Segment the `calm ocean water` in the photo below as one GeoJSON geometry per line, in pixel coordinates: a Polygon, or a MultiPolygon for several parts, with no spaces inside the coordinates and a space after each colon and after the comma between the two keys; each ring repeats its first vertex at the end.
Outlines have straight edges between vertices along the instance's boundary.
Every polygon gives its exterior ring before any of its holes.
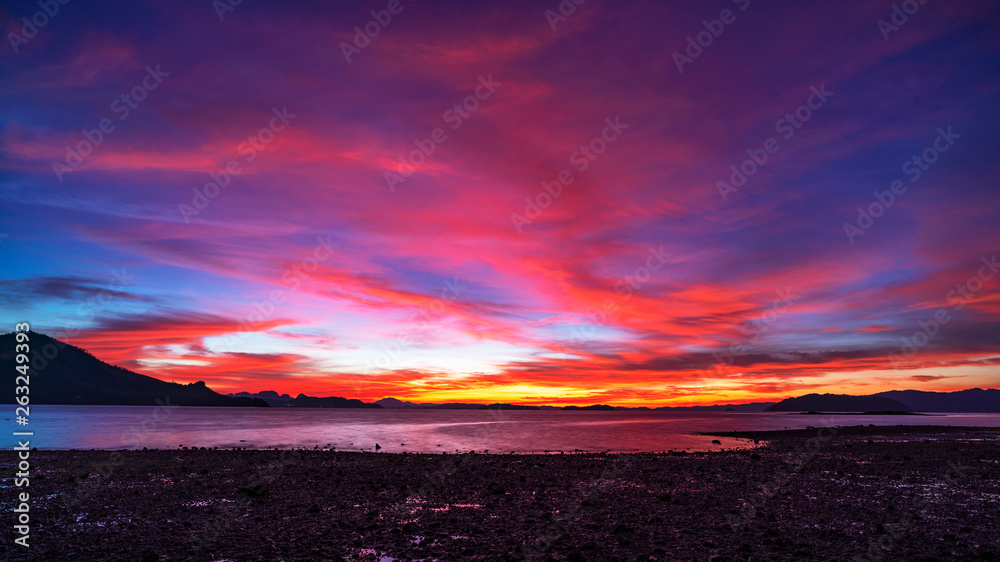
{"type": "Polygon", "coordinates": [[[950,414],[938,416],[865,416],[791,415],[779,413],[592,411],[385,410],[175,407],[167,410],[142,406],[76,406],[32,405],[29,427],[16,426],[11,405],[9,419],[2,417],[9,431],[32,431],[31,445],[43,449],[95,449],[206,447],[291,448],[333,445],[337,450],[372,450],[377,442],[385,452],[423,452],[488,451],[492,453],[559,451],[624,451],[709,450],[747,445],[745,441],[724,438],[721,445],[710,443],[715,437],[692,435],[696,432],[797,428],[854,425],[956,425],[1000,427],[1000,414],[950,414]]]}

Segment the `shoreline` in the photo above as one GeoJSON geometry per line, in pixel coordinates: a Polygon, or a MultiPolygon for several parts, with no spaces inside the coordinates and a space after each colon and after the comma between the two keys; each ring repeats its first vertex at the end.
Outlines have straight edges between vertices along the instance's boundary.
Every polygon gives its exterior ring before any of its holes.
{"type": "Polygon", "coordinates": [[[877,425],[872,424],[853,426],[819,426],[797,429],[767,430],[753,431],[703,432],[698,434],[733,438],[766,440],[770,439],[807,438],[816,435],[817,431],[824,429],[830,430],[841,436],[859,437],[863,436],[938,435],[961,434],[970,433],[991,434],[995,437],[1000,437],[1000,427],[975,426],[927,425],[877,425]]]}
{"type": "Polygon", "coordinates": [[[375,450],[371,448],[343,448],[320,446],[311,448],[299,447],[224,447],[179,446],[174,448],[146,447],[139,449],[124,448],[108,449],[99,448],[37,449],[32,451],[53,452],[124,452],[133,451],[166,452],[201,451],[264,452],[299,451],[305,452],[350,453],[397,455],[457,456],[471,454],[494,456],[568,455],[621,454],[696,454],[747,451],[759,446],[758,442],[776,439],[805,438],[813,437],[820,431],[839,436],[900,436],[917,435],[932,436],[975,432],[1000,438],[1000,427],[982,426],[918,425],[896,425],[886,426],[870,424],[855,426],[812,426],[797,429],[693,432],[689,435],[719,437],[739,441],[736,447],[714,447],[707,449],[696,449],[689,447],[677,449],[647,450],[584,450],[580,449],[562,450],[496,451],[483,450],[449,451],[409,451],[375,450]]]}
{"type": "MultiPolygon", "coordinates": [[[[12,560],[78,559],[185,560],[255,559],[318,560],[440,559],[501,560],[781,560],[791,558],[831,560],[890,560],[923,558],[980,560],[1000,555],[1000,537],[993,522],[1000,486],[1000,428],[963,428],[955,426],[855,426],[739,433],[741,438],[761,440],[756,449],[709,452],[522,454],[395,454],[310,450],[204,450],[32,451],[32,546],[27,550],[8,542],[0,546],[0,558],[12,560]]],[[[9,515],[14,491],[9,487],[0,499],[9,515]]],[[[13,470],[14,456],[0,458],[4,470],[13,470]]]]}

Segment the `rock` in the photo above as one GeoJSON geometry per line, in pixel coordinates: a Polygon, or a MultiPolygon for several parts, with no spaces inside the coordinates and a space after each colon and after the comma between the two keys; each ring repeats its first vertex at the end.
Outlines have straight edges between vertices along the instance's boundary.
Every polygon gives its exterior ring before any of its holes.
{"type": "Polygon", "coordinates": [[[323,510],[318,506],[319,505],[314,503],[308,508],[307,512],[310,513],[319,513],[323,510]]]}
{"type": "Polygon", "coordinates": [[[612,530],[612,534],[625,534],[634,532],[633,528],[621,523],[615,525],[615,526],[612,530]]]}
{"type": "Polygon", "coordinates": [[[240,488],[236,493],[237,497],[252,498],[259,498],[265,496],[269,487],[268,483],[265,482],[253,487],[240,488]]]}

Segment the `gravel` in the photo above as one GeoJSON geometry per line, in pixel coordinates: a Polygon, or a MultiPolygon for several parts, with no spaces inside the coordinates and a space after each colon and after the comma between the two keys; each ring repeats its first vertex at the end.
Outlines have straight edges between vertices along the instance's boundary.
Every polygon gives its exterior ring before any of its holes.
{"type": "MultiPolygon", "coordinates": [[[[896,426],[726,434],[760,441],[756,448],[707,453],[581,454],[534,455],[353,453],[322,450],[277,451],[245,450],[42,451],[32,452],[30,549],[16,546],[10,531],[0,547],[2,560],[506,560],[1000,560],[1000,541],[995,520],[1000,513],[1000,437],[996,428],[948,428],[896,426]]],[[[0,500],[11,525],[15,488],[7,487],[0,500]]],[[[15,472],[12,454],[0,462],[6,474],[15,472]]]]}

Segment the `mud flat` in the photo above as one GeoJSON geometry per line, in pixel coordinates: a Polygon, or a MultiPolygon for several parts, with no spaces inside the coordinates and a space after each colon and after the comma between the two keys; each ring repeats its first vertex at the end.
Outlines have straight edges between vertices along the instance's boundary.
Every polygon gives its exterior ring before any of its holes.
{"type": "MultiPolygon", "coordinates": [[[[997,428],[861,427],[725,434],[760,441],[757,448],[709,453],[513,455],[452,455],[240,450],[42,451],[33,453],[31,548],[14,546],[11,532],[0,548],[3,560],[525,560],[1000,560],[1000,537],[996,520],[1000,512],[1000,438],[997,428]]],[[[7,523],[13,524],[14,489],[7,484],[0,499],[7,523]]],[[[7,474],[14,473],[14,455],[5,455],[0,463],[7,474]]]]}

